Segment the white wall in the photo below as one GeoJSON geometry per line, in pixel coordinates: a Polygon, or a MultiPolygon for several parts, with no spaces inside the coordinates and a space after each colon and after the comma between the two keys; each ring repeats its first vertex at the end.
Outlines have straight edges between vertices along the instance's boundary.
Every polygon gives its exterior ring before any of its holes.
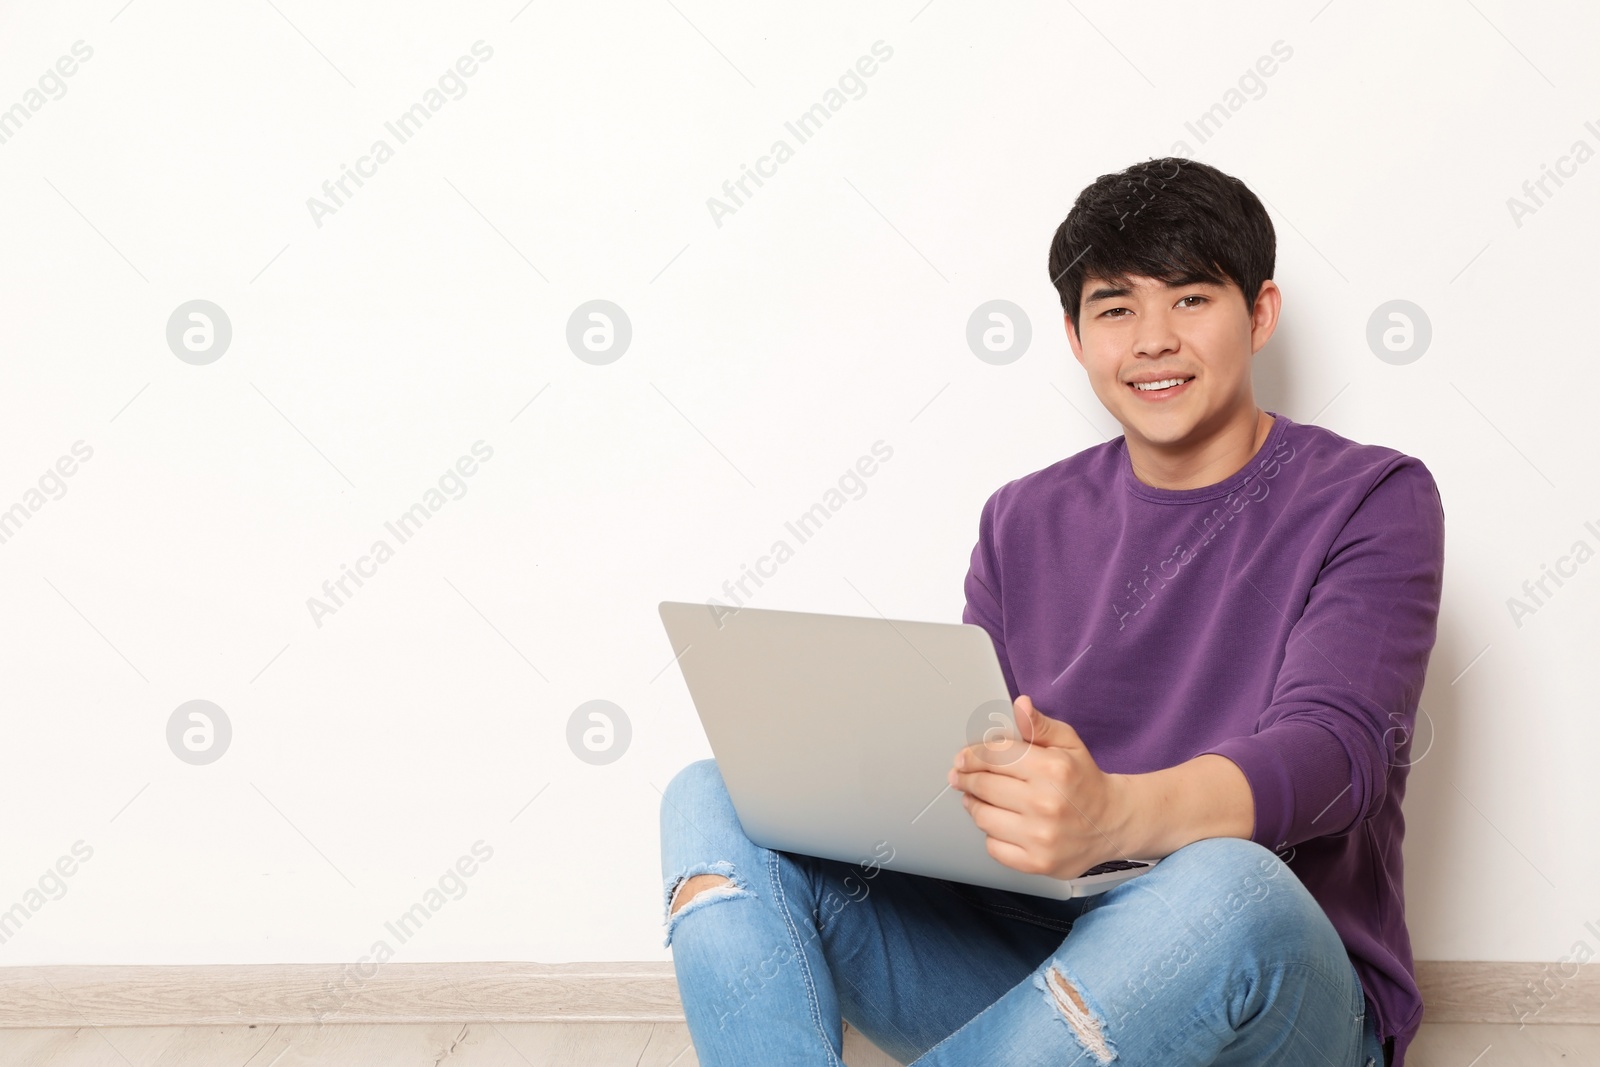
{"type": "Polygon", "coordinates": [[[1580,141],[1600,149],[1592,7],[1576,3],[1296,3],[989,6],[664,4],[273,5],[110,0],[81,9],[30,7],[0,15],[0,107],[10,107],[81,39],[93,55],[0,146],[7,235],[0,243],[0,509],[19,503],[80,440],[93,454],[0,545],[1,909],[19,901],[78,840],[93,853],[0,949],[0,964],[354,961],[477,840],[494,852],[396,959],[661,959],[658,787],[707,748],[655,613],[658,600],[712,597],[880,438],[894,455],[752,601],[764,606],[956,621],[980,504],[995,486],[1118,433],[1071,359],[1045,263],[1050,234],[1094,176],[1176,149],[1238,174],[1268,202],[1278,229],[1284,324],[1258,363],[1263,406],[1422,457],[1439,479],[1448,521],[1446,594],[1424,707],[1436,734],[1410,779],[1407,873],[1414,947],[1421,958],[1556,959],[1600,916],[1594,666],[1600,562],[1588,562],[1519,627],[1506,601],[1579,540],[1600,548],[1591,308],[1600,162],[1589,161],[1520,220],[1506,202],[1580,141]],[[812,140],[719,227],[706,206],[879,41],[894,52],[812,140]],[[493,456],[320,627],[306,605],[480,440],[493,456]],[[1017,362],[994,367],[966,347],[967,316],[993,298],[1025,308],[1034,340],[1017,362]],[[624,308],[634,339],[616,363],[591,366],[566,347],[567,317],[596,297],[624,308]],[[220,305],[233,327],[229,349],[207,366],[177,359],[164,334],[169,315],[193,298],[220,305]],[[595,698],[623,707],[633,734],[622,758],[594,767],[568,749],[568,716],[595,698]],[[1424,308],[1433,340],[1421,359],[1393,366],[1367,346],[1368,316],[1392,298],[1424,308]],[[224,708],[233,738],[216,762],[190,766],[167,747],[168,717],[195,698],[224,708]],[[494,52],[407,144],[384,129],[480,39],[494,52]],[[1293,52],[1204,144],[1185,129],[1281,40],[1293,52]],[[320,226],[306,203],[381,136],[395,153],[320,226]]]}

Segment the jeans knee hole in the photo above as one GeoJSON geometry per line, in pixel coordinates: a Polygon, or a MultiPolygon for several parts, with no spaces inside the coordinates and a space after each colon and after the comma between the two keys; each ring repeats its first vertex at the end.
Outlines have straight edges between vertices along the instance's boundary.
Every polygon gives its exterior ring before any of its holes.
{"type": "Polygon", "coordinates": [[[1050,1004],[1070,1027],[1081,1045],[1102,1065],[1110,1063],[1117,1057],[1105,1034],[1103,1021],[1088,1006],[1075,984],[1070,981],[1057,966],[1051,964],[1042,978],[1036,976],[1035,984],[1044,987],[1050,1004]]]}
{"type": "Polygon", "coordinates": [[[729,861],[695,864],[668,881],[665,887],[666,935],[664,946],[670,947],[674,929],[684,916],[700,908],[719,901],[748,895],[748,889],[738,877],[729,861]],[[691,879],[707,875],[720,877],[723,881],[702,883],[682,901],[678,899],[680,892],[691,879]]]}

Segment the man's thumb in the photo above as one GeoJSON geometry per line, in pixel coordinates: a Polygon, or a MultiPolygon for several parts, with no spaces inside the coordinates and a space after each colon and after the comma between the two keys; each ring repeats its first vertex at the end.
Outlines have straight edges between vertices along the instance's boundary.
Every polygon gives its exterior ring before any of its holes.
{"type": "Polygon", "coordinates": [[[1070,725],[1046,715],[1036,707],[1028,696],[1024,695],[1019,697],[1015,705],[1017,724],[1022,738],[1032,744],[1056,747],[1063,747],[1080,744],[1076,732],[1070,725]]]}

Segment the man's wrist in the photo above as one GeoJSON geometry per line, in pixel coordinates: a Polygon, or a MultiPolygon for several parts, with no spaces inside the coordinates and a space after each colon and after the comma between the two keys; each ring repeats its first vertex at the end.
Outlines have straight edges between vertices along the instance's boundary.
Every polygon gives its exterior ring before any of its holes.
{"type": "Polygon", "coordinates": [[[1133,858],[1149,855],[1151,843],[1148,839],[1148,821],[1144,816],[1148,801],[1148,774],[1109,774],[1112,798],[1113,823],[1106,833],[1117,850],[1116,859],[1133,858]]]}
{"type": "Polygon", "coordinates": [[[1205,754],[1173,767],[1145,773],[1111,775],[1115,829],[1106,832],[1123,856],[1161,858],[1194,841],[1217,836],[1252,837],[1254,817],[1253,799],[1247,779],[1236,765],[1220,754],[1205,754]]]}

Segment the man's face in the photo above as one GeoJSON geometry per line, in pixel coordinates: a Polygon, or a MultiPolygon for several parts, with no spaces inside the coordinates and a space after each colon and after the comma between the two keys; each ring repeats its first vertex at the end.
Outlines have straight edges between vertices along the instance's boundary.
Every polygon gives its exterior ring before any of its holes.
{"type": "Polygon", "coordinates": [[[1252,356],[1269,338],[1275,325],[1281,295],[1272,281],[1265,282],[1254,308],[1248,307],[1237,284],[1200,282],[1171,286],[1153,279],[1136,276],[1121,282],[1091,277],[1083,285],[1079,330],[1066,321],[1073,354],[1084,367],[1095,393],[1128,434],[1156,447],[1181,448],[1188,443],[1199,443],[1245,411],[1254,411],[1251,371],[1252,356]],[[1138,389],[1135,384],[1164,381],[1170,387],[1153,390],[1138,389]]]}

